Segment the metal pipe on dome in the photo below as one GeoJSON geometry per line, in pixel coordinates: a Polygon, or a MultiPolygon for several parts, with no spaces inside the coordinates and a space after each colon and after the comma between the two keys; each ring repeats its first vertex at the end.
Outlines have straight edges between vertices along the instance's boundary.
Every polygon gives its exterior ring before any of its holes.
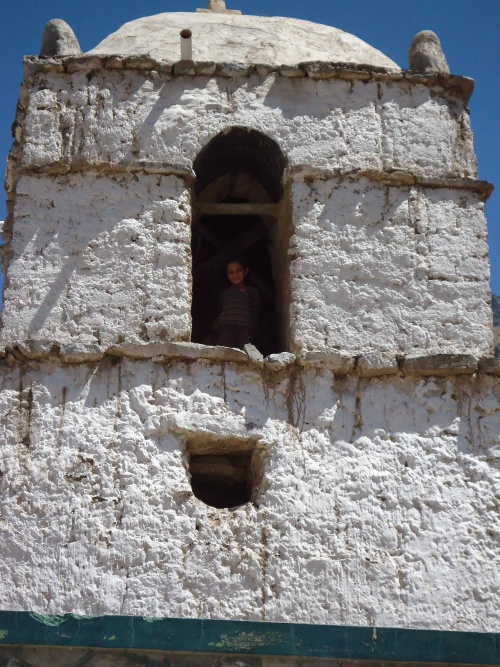
{"type": "Polygon", "coordinates": [[[181,61],[192,60],[192,31],[189,29],[184,29],[180,31],[181,43],[181,61]]]}

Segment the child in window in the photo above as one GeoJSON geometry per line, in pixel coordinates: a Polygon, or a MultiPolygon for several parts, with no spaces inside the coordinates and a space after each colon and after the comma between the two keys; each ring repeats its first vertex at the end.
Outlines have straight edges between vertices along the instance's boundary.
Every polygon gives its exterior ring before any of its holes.
{"type": "Polygon", "coordinates": [[[243,349],[244,345],[253,341],[258,329],[260,304],[260,293],[258,289],[245,284],[245,278],[249,270],[242,258],[234,258],[226,263],[226,275],[231,284],[229,288],[221,291],[219,295],[219,315],[216,321],[217,335],[217,344],[223,346],[243,349]]]}

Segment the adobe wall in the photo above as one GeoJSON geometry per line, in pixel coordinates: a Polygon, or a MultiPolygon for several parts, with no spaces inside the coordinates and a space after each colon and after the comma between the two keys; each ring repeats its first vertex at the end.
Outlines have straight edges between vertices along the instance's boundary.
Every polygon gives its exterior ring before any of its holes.
{"type": "Polygon", "coordinates": [[[107,174],[96,171],[55,176],[24,176],[17,182],[15,231],[10,247],[1,337],[6,345],[25,340],[71,342],[107,348],[115,343],[157,340],[189,340],[191,328],[191,259],[190,194],[181,178],[169,175],[142,174],[140,180],[133,174],[107,174]]]}
{"type": "Polygon", "coordinates": [[[477,169],[466,103],[468,98],[457,81],[421,76],[404,77],[402,73],[388,75],[351,72],[349,80],[340,79],[336,69],[325,75],[312,72],[309,77],[297,66],[292,77],[264,70],[261,75],[238,70],[216,73],[214,64],[212,75],[196,76],[194,69],[177,75],[160,64],[156,67],[145,58],[144,66],[150,70],[130,69],[118,70],[95,57],[83,57],[65,73],[63,58],[55,68],[44,60],[26,64],[26,77],[20,96],[27,113],[22,123],[22,166],[29,168],[66,164],[74,167],[87,165],[120,166],[135,164],[190,170],[194,159],[211,138],[229,126],[237,125],[253,128],[276,140],[288,158],[290,166],[333,171],[337,170],[370,169],[382,171],[401,170],[425,179],[477,178],[477,169]]]}
{"type": "Polygon", "coordinates": [[[133,68],[117,57],[28,60],[8,174],[9,217],[4,231],[6,280],[0,368],[2,372],[0,474],[0,608],[35,612],[211,618],[486,631],[498,629],[498,437],[500,422],[498,363],[478,360],[491,352],[487,246],[483,206],[490,187],[478,182],[466,107],[471,85],[458,77],[411,75],[311,64],[293,68],[242,68],[206,63],[175,67],[136,57],[133,68]],[[212,137],[236,124],[254,128],[275,140],[289,161],[283,180],[292,232],[289,245],[291,353],[262,360],[254,353],[190,344],[190,231],[194,158],[212,137]],[[215,449],[222,443],[252,450],[255,482],[253,500],[234,510],[209,508],[192,494],[189,455],[215,449]]]}
{"type": "Polygon", "coordinates": [[[147,58],[136,58],[131,70],[123,59],[93,57],[27,60],[8,178],[9,215],[5,233],[8,240],[3,339],[4,347],[31,340],[95,344],[102,350],[121,342],[188,341],[191,333],[189,232],[193,161],[209,140],[228,127],[243,126],[256,129],[276,141],[288,160],[284,180],[291,221],[290,262],[290,351],[300,354],[316,350],[358,355],[375,351],[391,355],[458,353],[489,356],[492,344],[489,279],[484,203],[489,186],[476,181],[476,166],[466,104],[472,88],[467,79],[343,69],[316,63],[293,68],[242,68],[203,63],[181,71],[147,58]]]}
{"type": "Polygon", "coordinates": [[[23,362],[11,358],[2,364],[0,478],[2,505],[0,537],[0,608],[54,614],[165,616],[486,631],[499,630],[498,493],[498,434],[500,430],[500,378],[482,373],[444,378],[407,376],[362,378],[352,372],[342,376],[324,365],[302,367],[292,364],[275,370],[262,364],[209,360],[141,360],[104,358],[100,362],[61,365],[54,360],[23,362]],[[227,439],[253,446],[257,473],[253,501],[233,510],[209,507],[192,495],[187,448],[194,442],[198,452],[227,439]]]}
{"type": "Polygon", "coordinates": [[[290,245],[292,349],[297,354],[316,349],[325,351],[333,349],[349,354],[365,354],[371,350],[393,355],[456,353],[488,356],[491,351],[491,320],[488,249],[484,204],[477,193],[421,186],[397,187],[373,182],[365,178],[293,182],[292,191],[292,220],[293,234],[290,245]]]}

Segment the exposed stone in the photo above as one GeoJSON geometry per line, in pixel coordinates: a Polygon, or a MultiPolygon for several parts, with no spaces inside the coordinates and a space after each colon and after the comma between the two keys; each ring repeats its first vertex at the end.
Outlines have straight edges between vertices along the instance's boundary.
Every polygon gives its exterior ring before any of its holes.
{"type": "Polygon", "coordinates": [[[101,347],[96,344],[65,344],[60,346],[60,357],[62,362],[72,364],[99,361],[103,356],[103,352],[101,347]]]}
{"type": "Polygon", "coordinates": [[[105,59],[104,64],[105,68],[110,69],[123,69],[125,66],[125,58],[118,55],[114,55],[109,57],[105,59]]]}
{"type": "Polygon", "coordinates": [[[338,352],[333,352],[329,351],[325,352],[319,351],[313,351],[300,355],[297,359],[298,363],[304,366],[312,366],[325,367],[331,370],[336,374],[341,375],[345,375],[353,370],[355,363],[355,358],[338,352]]]}
{"type": "Polygon", "coordinates": [[[16,356],[6,349],[4,352],[4,356],[7,364],[10,367],[15,367],[17,364],[19,360],[16,356]]]}
{"type": "Polygon", "coordinates": [[[131,55],[125,59],[125,66],[132,69],[147,70],[154,69],[157,65],[156,59],[152,58],[147,55],[131,55]]]}
{"type": "Polygon", "coordinates": [[[264,361],[266,368],[275,371],[281,370],[288,367],[294,363],[296,359],[295,355],[291,353],[285,352],[280,353],[272,354],[265,357],[264,361]]]}
{"type": "Polygon", "coordinates": [[[248,356],[250,361],[258,363],[262,362],[264,358],[261,352],[252,344],[244,344],[244,350],[248,356]]]}
{"type": "Polygon", "coordinates": [[[305,72],[303,68],[299,65],[294,66],[288,65],[282,65],[279,69],[281,75],[288,78],[301,78],[305,77],[305,72]]]}
{"type": "Polygon", "coordinates": [[[24,77],[26,79],[35,74],[42,71],[60,72],[60,73],[64,72],[64,66],[61,58],[40,58],[36,56],[24,56],[23,61],[24,77]]]}
{"type": "Polygon", "coordinates": [[[26,340],[18,343],[17,347],[21,354],[28,359],[38,360],[48,357],[56,348],[54,341],[48,340],[26,340]]]}
{"type": "Polygon", "coordinates": [[[500,376],[500,359],[495,357],[486,359],[482,359],[479,363],[478,369],[481,372],[489,375],[500,376]]]}
{"type": "Polygon", "coordinates": [[[194,63],[195,62],[186,60],[187,61],[179,61],[174,63],[173,68],[173,73],[178,76],[195,76],[196,74],[194,63]]]}
{"type": "Polygon", "coordinates": [[[17,346],[7,345],[5,347],[5,352],[7,356],[7,358],[11,357],[19,361],[24,361],[24,356],[17,348],[17,346]]]}
{"type": "Polygon", "coordinates": [[[53,56],[76,55],[82,53],[79,43],[71,27],[64,21],[60,19],[53,19],[46,24],[44,30],[42,38],[41,56],[53,56]]]}
{"type": "Polygon", "coordinates": [[[373,74],[372,70],[368,68],[364,69],[361,68],[357,69],[352,69],[348,67],[341,67],[337,66],[336,70],[338,78],[349,81],[367,81],[373,78],[373,74]]]}
{"type": "Polygon", "coordinates": [[[302,63],[309,78],[317,80],[325,79],[329,79],[333,78],[337,76],[337,70],[335,66],[327,62],[318,61],[316,62],[312,62],[302,63]]]}
{"type": "Polygon", "coordinates": [[[168,75],[173,73],[174,63],[166,61],[157,61],[156,69],[158,73],[163,75],[167,74],[168,75]]]}
{"type": "Polygon", "coordinates": [[[408,375],[425,376],[431,375],[446,376],[461,374],[474,374],[477,370],[478,362],[476,357],[466,354],[435,354],[437,355],[419,356],[408,356],[404,361],[402,367],[404,373],[408,375]]]}
{"type": "Polygon", "coordinates": [[[409,57],[409,69],[416,72],[427,73],[441,72],[446,73],[450,72],[446,59],[443,52],[439,38],[432,30],[424,30],[415,35],[410,46],[409,57]]]}
{"type": "Polygon", "coordinates": [[[213,76],[216,71],[216,63],[212,61],[198,61],[194,62],[196,75],[209,76],[213,76]]]}
{"type": "Polygon", "coordinates": [[[240,63],[222,63],[217,65],[217,74],[221,76],[230,78],[241,77],[245,77],[249,76],[252,66],[247,65],[240,63]]]}
{"type": "Polygon", "coordinates": [[[192,359],[211,359],[219,361],[244,362],[248,362],[248,356],[246,352],[238,349],[219,346],[208,346],[196,343],[180,342],[152,342],[141,344],[129,344],[125,343],[113,346],[106,350],[106,355],[121,357],[128,357],[136,359],[152,359],[156,362],[161,363],[173,358],[192,359]]]}
{"type": "Polygon", "coordinates": [[[449,87],[454,86],[460,90],[464,103],[467,104],[474,90],[475,86],[475,80],[471,78],[462,76],[457,76],[451,75],[447,78],[446,83],[449,87]]]}
{"type": "Polygon", "coordinates": [[[360,377],[371,377],[397,374],[399,371],[398,363],[396,357],[392,355],[387,355],[380,353],[372,352],[359,357],[356,369],[357,373],[360,377]]]}
{"type": "Polygon", "coordinates": [[[91,56],[80,56],[78,57],[72,57],[65,59],[64,64],[65,68],[68,73],[72,73],[81,71],[86,72],[93,70],[100,69],[104,66],[105,59],[101,57],[91,56]]]}
{"type": "Polygon", "coordinates": [[[279,69],[275,66],[267,64],[256,64],[255,66],[255,70],[260,77],[264,78],[268,76],[273,73],[277,73],[279,69]]]}

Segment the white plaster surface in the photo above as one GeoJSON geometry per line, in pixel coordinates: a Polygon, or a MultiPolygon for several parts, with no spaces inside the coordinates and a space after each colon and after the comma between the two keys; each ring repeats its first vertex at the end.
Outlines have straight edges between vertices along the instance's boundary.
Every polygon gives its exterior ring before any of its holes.
{"type": "Polygon", "coordinates": [[[218,133],[234,125],[253,128],[276,140],[291,166],[329,170],[371,169],[381,171],[401,170],[424,178],[476,178],[477,171],[468,114],[458,98],[444,99],[422,84],[347,81],[337,80],[290,79],[274,75],[236,79],[196,77],[180,78],[131,72],[104,70],[96,73],[67,75],[44,74],[37,77],[29,97],[22,162],[25,167],[46,166],[61,162],[76,166],[83,164],[102,165],[144,162],[190,170],[200,150],[218,133]]]}
{"type": "MultiPolygon", "coordinates": [[[[2,342],[40,358],[60,342],[62,363],[16,361],[14,348],[0,364],[0,607],[49,614],[72,613],[270,620],[328,624],[489,631],[500,630],[499,536],[500,378],[480,374],[442,379],[402,378],[394,364],[395,355],[444,353],[487,355],[492,345],[486,231],[481,196],[441,181],[477,177],[467,111],[457,96],[445,100],[443,90],[402,82],[319,81],[266,75],[247,78],[170,77],[157,72],[101,71],[58,75],[43,72],[28,80],[27,118],[15,135],[23,142],[10,175],[14,205],[12,242],[6,249],[7,268],[2,342]],[[279,241],[285,246],[290,221],[291,351],[315,366],[292,367],[293,354],[257,367],[225,361],[134,361],[108,357],[93,363],[77,363],[119,344],[190,340],[190,184],[172,171],[189,176],[199,151],[219,132],[234,126],[250,127],[275,139],[289,162],[284,185],[291,212],[279,241]],[[255,442],[254,462],[262,477],[252,502],[233,510],[209,508],[192,495],[188,469],[188,442],[204,447],[204,438],[255,442]],[[391,375],[380,378],[341,377],[322,367],[325,354],[353,369],[353,354],[388,361],[391,375]],[[431,187],[382,184],[396,169],[436,183],[431,187]],[[372,179],[345,174],[372,169],[372,179]]],[[[241,17],[203,14],[196,25],[213,25],[204,42],[214,48],[209,59],[228,59],[210,36],[229,30],[236,38],[231,63],[241,43],[247,59],[281,57],[255,29],[283,19],[253,19],[243,40],[241,17]]],[[[145,37],[148,20],[123,28],[118,44],[124,35],[133,54],[173,43],[168,30],[145,37]]],[[[343,35],[326,27],[319,44],[326,54],[327,33],[338,46],[343,35]]],[[[290,38],[290,23],[283,23],[283,42],[305,60],[290,38]]],[[[166,14],[156,27],[187,16],[166,14]]],[[[202,40],[194,28],[194,53],[202,40]]]]}
{"type": "Polygon", "coordinates": [[[487,631],[500,630],[499,479],[500,379],[491,377],[413,380],[396,377],[366,380],[353,375],[337,380],[330,371],[314,369],[267,375],[230,364],[121,362],[58,367],[49,363],[13,368],[2,365],[0,476],[0,607],[48,614],[73,613],[271,620],[275,621],[487,631]],[[199,433],[255,439],[264,477],[253,503],[232,511],[211,509],[195,498],[190,489],[185,441],[199,433]]]}
{"type": "MultiPolygon", "coordinates": [[[[292,234],[289,246],[291,289],[291,353],[338,351],[351,356],[379,352],[391,355],[450,353],[489,356],[492,344],[488,253],[483,205],[474,193],[453,190],[389,187],[367,180],[319,179],[292,183],[292,234]]],[[[5,293],[1,341],[5,346],[28,340],[48,340],[68,344],[97,344],[104,349],[119,343],[189,340],[191,335],[190,196],[180,177],[153,175],[109,175],[87,172],[62,176],[25,176],[18,182],[15,227],[5,293]]]]}
{"type": "Polygon", "coordinates": [[[174,176],[142,175],[140,182],[134,174],[111,175],[88,173],[53,177],[22,177],[17,185],[16,228],[4,297],[2,341],[7,342],[26,339],[45,339],[68,343],[97,343],[105,347],[121,342],[139,342],[161,340],[189,340],[191,332],[190,298],[191,282],[190,253],[190,197],[182,180],[174,176]]]}
{"type": "Polygon", "coordinates": [[[193,60],[246,63],[263,63],[272,65],[295,64],[305,61],[317,60],[371,65],[391,69],[399,69],[398,65],[386,56],[360,39],[339,29],[298,19],[213,13],[164,13],[138,19],[124,25],[91,50],[88,54],[121,54],[140,55],[147,54],[158,60],[177,61],[181,59],[179,31],[189,28],[193,34],[193,60]]]}
{"type": "Polygon", "coordinates": [[[489,302],[489,269],[486,222],[483,213],[484,205],[475,194],[437,189],[384,187],[362,179],[354,182],[332,180],[292,184],[293,234],[290,242],[292,303],[291,310],[293,353],[316,349],[336,349],[353,354],[370,350],[399,354],[451,352],[484,356],[490,353],[492,342],[491,317],[489,302]]]}

